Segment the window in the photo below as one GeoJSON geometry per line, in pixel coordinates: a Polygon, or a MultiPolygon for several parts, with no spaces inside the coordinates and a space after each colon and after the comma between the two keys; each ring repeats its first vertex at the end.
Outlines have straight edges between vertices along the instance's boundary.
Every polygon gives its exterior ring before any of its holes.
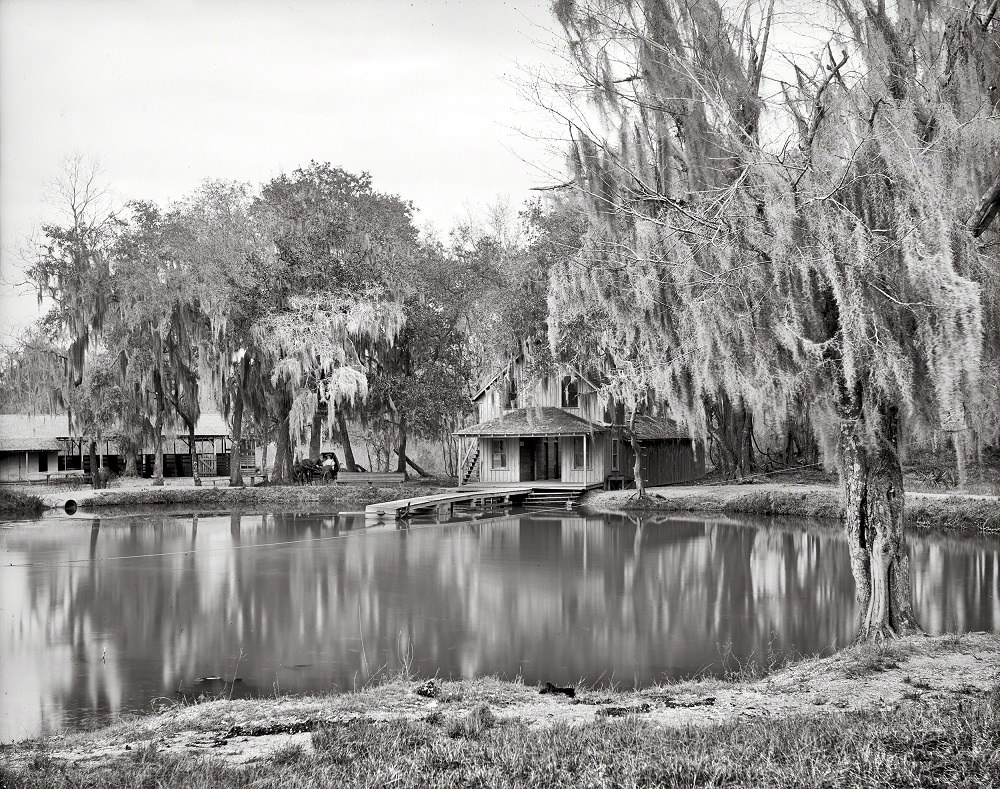
{"type": "Polygon", "coordinates": [[[587,446],[585,454],[585,437],[573,437],[573,469],[584,469],[585,455],[586,453],[586,468],[593,468],[592,453],[593,455],[593,446],[587,446]]]}
{"type": "Polygon", "coordinates": [[[38,457],[38,472],[47,472],[49,469],[49,458],[47,453],[41,452],[38,457]]]}
{"type": "Polygon", "coordinates": [[[507,463],[505,441],[502,439],[492,439],[492,468],[497,469],[502,469],[507,467],[507,463]]]}
{"type": "Polygon", "coordinates": [[[575,408],[579,407],[579,394],[577,381],[568,376],[563,378],[562,385],[562,407],[567,408],[575,408]]]}
{"type": "Polygon", "coordinates": [[[617,438],[613,438],[611,444],[611,470],[615,471],[619,470],[619,441],[617,438]]]}

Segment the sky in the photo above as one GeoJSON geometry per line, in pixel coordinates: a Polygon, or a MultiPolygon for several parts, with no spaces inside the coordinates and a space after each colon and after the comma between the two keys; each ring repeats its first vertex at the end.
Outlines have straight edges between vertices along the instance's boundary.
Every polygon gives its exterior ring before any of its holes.
{"type": "Polygon", "coordinates": [[[526,70],[559,68],[556,25],[545,0],[75,0],[0,0],[0,343],[7,343],[38,314],[36,295],[23,284],[21,248],[42,222],[57,219],[50,186],[67,157],[78,155],[98,160],[117,206],[132,198],[167,203],[191,192],[207,177],[259,183],[314,160],[372,174],[375,187],[414,202],[417,221],[445,233],[457,220],[505,195],[514,206],[531,197],[530,187],[551,184],[562,164],[549,138],[557,134],[550,119],[522,96],[526,70]]]}

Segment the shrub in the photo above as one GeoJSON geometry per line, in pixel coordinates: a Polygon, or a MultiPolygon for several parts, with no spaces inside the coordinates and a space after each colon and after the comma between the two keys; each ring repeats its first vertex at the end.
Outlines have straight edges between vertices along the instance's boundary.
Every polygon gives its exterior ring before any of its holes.
{"type": "Polygon", "coordinates": [[[44,505],[41,499],[36,496],[22,493],[18,491],[0,488],[0,518],[16,519],[38,517],[44,509],[44,505]]]}

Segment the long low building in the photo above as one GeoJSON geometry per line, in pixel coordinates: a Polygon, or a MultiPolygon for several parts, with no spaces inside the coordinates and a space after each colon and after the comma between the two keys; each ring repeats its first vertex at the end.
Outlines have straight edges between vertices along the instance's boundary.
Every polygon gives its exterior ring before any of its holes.
{"type": "Polygon", "coordinates": [[[68,420],[66,416],[20,415],[0,415],[0,482],[12,482],[44,480],[49,473],[59,470],[59,457],[65,446],[58,438],[68,433],[68,420]]]}
{"type": "MultiPolygon", "coordinates": [[[[67,415],[2,414],[0,418],[0,483],[43,481],[53,472],[79,469],[90,473],[89,442],[72,434],[67,415]]],[[[231,441],[227,421],[218,413],[204,413],[196,425],[195,436],[199,473],[204,476],[227,476],[229,472],[231,441]]],[[[188,435],[173,433],[164,436],[164,477],[189,477],[193,475],[188,435]]],[[[124,472],[125,458],[121,456],[115,439],[111,436],[97,443],[98,464],[116,473],[124,472]]],[[[155,458],[150,445],[144,447],[139,459],[141,476],[152,477],[155,458]]],[[[256,465],[257,453],[252,441],[244,441],[241,451],[242,465],[256,465]]]]}

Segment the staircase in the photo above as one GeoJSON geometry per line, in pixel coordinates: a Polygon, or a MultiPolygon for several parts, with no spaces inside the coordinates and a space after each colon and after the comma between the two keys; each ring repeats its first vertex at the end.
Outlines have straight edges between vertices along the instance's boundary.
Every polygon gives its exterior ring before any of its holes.
{"type": "Polygon", "coordinates": [[[459,487],[471,482],[478,482],[480,479],[480,467],[479,463],[480,455],[480,450],[477,446],[461,473],[459,480],[459,487]]]}

